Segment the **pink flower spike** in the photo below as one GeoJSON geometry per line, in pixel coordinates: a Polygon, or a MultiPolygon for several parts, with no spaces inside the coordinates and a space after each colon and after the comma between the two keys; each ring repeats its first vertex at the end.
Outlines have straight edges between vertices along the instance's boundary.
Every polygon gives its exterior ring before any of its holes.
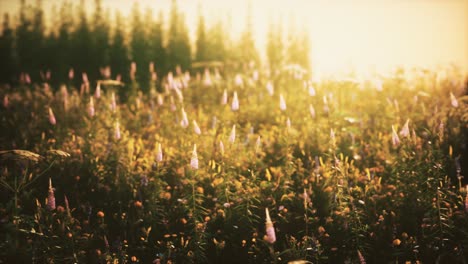
{"type": "Polygon", "coordinates": [[[270,217],[268,208],[265,209],[266,213],[266,232],[265,239],[268,243],[273,244],[276,240],[276,236],[274,227],[270,217]]]}
{"type": "Polygon", "coordinates": [[[49,106],[49,123],[52,125],[56,125],[56,119],[53,111],[49,106]]]}
{"type": "Polygon", "coordinates": [[[190,167],[195,170],[197,170],[199,167],[199,165],[197,151],[196,144],[194,144],[193,151],[192,150],[192,155],[190,163],[190,167]]]}
{"type": "Polygon", "coordinates": [[[49,178],[49,187],[48,192],[47,205],[47,209],[51,211],[56,209],[56,205],[54,191],[52,184],[51,178],[49,178]]]}
{"type": "Polygon", "coordinates": [[[234,92],[234,94],[231,107],[232,111],[238,111],[239,109],[239,102],[237,94],[237,92],[234,92]]]}

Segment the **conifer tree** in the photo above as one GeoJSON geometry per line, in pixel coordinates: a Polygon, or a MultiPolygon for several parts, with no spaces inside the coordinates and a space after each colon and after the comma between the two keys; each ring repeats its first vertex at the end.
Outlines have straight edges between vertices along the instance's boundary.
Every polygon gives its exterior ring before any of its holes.
{"type": "Polygon", "coordinates": [[[196,50],[195,61],[204,61],[208,60],[208,55],[207,57],[208,49],[208,43],[206,33],[206,29],[204,17],[201,11],[201,6],[199,6],[199,14],[197,30],[196,50]]]}
{"type": "Polygon", "coordinates": [[[80,0],[80,5],[78,9],[78,20],[77,27],[73,33],[72,38],[73,51],[71,56],[73,56],[72,61],[73,66],[77,74],[81,74],[82,72],[86,72],[92,75],[92,72],[88,72],[93,68],[93,62],[90,56],[86,56],[85,54],[91,54],[93,46],[93,41],[86,13],[84,0],[80,0]]]}
{"type": "Polygon", "coordinates": [[[191,51],[190,44],[187,27],[185,23],[185,19],[183,15],[178,11],[177,4],[176,0],[172,0],[172,4],[170,22],[168,41],[167,49],[168,59],[167,61],[169,70],[173,71],[177,65],[181,66],[184,69],[189,69],[191,62],[191,51]]]}
{"type": "Polygon", "coordinates": [[[269,27],[267,37],[267,42],[266,53],[269,66],[271,71],[273,72],[279,68],[283,62],[284,58],[284,47],[283,34],[282,30],[281,23],[274,24],[271,20],[269,27]]]}
{"type": "Polygon", "coordinates": [[[118,10],[115,15],[115,25],[113,29],[113,35],[109,59],[111,68],[114,76],[120,75],[124,81],[128,81],[128,71],[130,63],[129,52],[125,39],[124,25],[123,22],[124,19],[121,13],[118,10]]]}
{"type": "Polygon", "coordinates": [[[166,70],[166,54],[164,46],[163,29],[163,25],[164,17],[161,11],[157,20],[151,25],[151,29],[149,35],[149,48],[151,61],[154,62],[156,72],[160,77],[166,70]]]}
{"type": "Polygon", "coordinates": [[[3,22],[2,27],[2,34],[0,37],[0,63],[2,70],[0,73],[0,83],[11,83],[16,72],[16,65],[14,55],[14,39],[13,30],[11,27],[10,17],[8,13],[5,13],[3,22]]]}
{"type": "Polygon", "coordinates": [[[94,28],[93,32],[94,52],[93,51],[94,59],[94,63],[93,68],[88,71],[90,71],[89,75],[92,77],[101,77],[96,74],[99,69],[103,67],[108,66],[109,58],[109,28],[108,19],[106,19],[106,15],[102,7],[102,0],[95,0],[95,9],[93,21],[94,28]]]}

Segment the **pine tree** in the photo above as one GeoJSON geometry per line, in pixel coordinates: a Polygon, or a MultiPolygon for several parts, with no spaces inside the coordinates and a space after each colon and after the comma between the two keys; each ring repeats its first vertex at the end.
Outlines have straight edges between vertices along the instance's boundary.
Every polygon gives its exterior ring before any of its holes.
{"type": "Polygon", "coordinates": [[[257,51],[255,45],[252,20],[252,13],[251,4],[249,1],[247,16],[246,21],[247,21],[245,30],[244,31],[239,42],[239,51],[240,59],[241,63],[247,63],[254,62],[258,64],[260,59],[257,51]]]}
{"type": "Polygon", "coordinates": [[[53,68],[52,77],[57,81],[62,82],[67,80],[68,72],[72,66],[71,59],[71,31],[73,27],[72,6],[69,1],[64,1],[60,9],[59,19],[58,26],[58,35],[55,54],[56,58],[56,64],[54,70],[53,68]]]}
{"type": "Polygon", "coordinates": [[[36,0],[36,4],[33,9],[32,26],[32,31],[31,33],[32,41],[29,45],[34,45],[34,48],[31,46],[33,62],[31,66],[31,77],[35,79],[39,79],[39,70],[43,70],[45,68],[44,43],[45,26],[44,19],[44,13],[42,4],[42,0],[36,0]]]}
{"type": "Polygon", "coordinates": [[[19,19],[19,24],[16,30],[17,41],[16,44],[19,63],[20,71],[25,72],[23,71],[30,72],[34,69],[32,67],[34,58],[33,57],[33,52],[30,45],[33,43],[33,36],[31,33],[32,24],[31,13],[32,6],[26,5],[25,0],[21,0],[20,4],[19,19]]]}
{"type": "Polygon", "coordinates": [[[151,29],[149,36],[149,44],[150,56],[151,60],[155,65],[155,70],[160,77],[166,70],[166,54],[164,46],[163,31],[163,22],[164,20],[162,11],[160,12],[158,20],[152,24],[151,29]]]}
{"type": "MultiPolygon", "coordinates": [[[[132,10],[131,42],[130,44],[132,61],[136,63],[137,66],[136,79],[140,84],[146,84],[149,78],[148,76],[149,54],[147,33],[145,30],[146,28],[143,23],[141,19],[141,15],[139,6],[137,1],[135,3],[132,10]]],[[[146,19],[152,16],[147,13],[146,15],[146,19]]]]}
{"type": "Polygon", "coordinates": [[[113,30],[113,38],[110,50],[110,55],[109,57],[110,61],[110,65],[114,75],[120,74],[124,82],[128,80],[128,71],[130,63],[129,53],[128,48],[125,41],[125,35],[123,22],[123,18],[120,12],[117,11],[115,16],[115,26],[113,30]]]}
{"type": "Polygon", "coordinates": [[[92,69],[90,69],[90,74],[89,74],[92,78],[96,76],[95,71],[103,67],[108,66],[109,58],[109,22],[107,18],[106,20],[106,15],[103,10],[102,5],[102,0],[95,0],[95,9],[93,21],[94,28],[93,32],[94,52],[93,51],[94,59],[94,64],[92,69]]]}
{"type": "Polygon", "coordinates": [[[2,26],[2,34],[0,37],[0,60],[2,71],[0,71],[0,83],[10,83],[13,81],[13,77],[16,73],[16,65],[14,55],[14,39],[13,30],[10,24],[10,17],[8,13],[4,13],[4,20],[2,26]]]}
{"type": "Polygon", "coordinates": [[[179,13],[176,0],[172,0],[172,4],[170,22],[167,50],[168,58],[167,64],[170,70],[174,70],[177,65],[181,66],[184,70],[185,69],[189,68],[191,63],[191,50],[187,27],[185,23],[185,19],[183,15],[179,13]]]}
{"type": "Polygon", "coordinates": [[[279,68],[283,62],[284,58],[284,47],[282,31],[281,23],[276,24],[276,25],[272,22],[270,22],[267,38],[267,45],[266,49],[268,62],[269,63],[270,71],[273,72],[279,68]]]}
{"type": "Polygon", "coordinates": [[[93,41],[85,9],[85,1],[81,0],[78,12],[79,16],[76,30],[72,33],[72,49],[73,51],[71,55],[72,56],[72,63],[76,73],[80,74],[84,72],[92,71],[93,67],[93,62],[89,56],[83,56],[92,52],[93,46],[93,41]]]}
{"type": "Polygon", "coordinates": [[[196,50],[195,61],[207,61],[208,59],[208,43],[206,33],[206,29],[204,17],[201,11],[201,6],[199,6],[199,16],[197,30],[196,50]]]}
{"type": "Polygon", "coordinates": [[[218,61],[226,61],[226,44],[225,42],[228,37],[226,34],[226,31],[221,20],[219,20],[211,27],[208,33],[209,38],[208,39],[208,54],[207,56],[209,60],[218,61]]]}

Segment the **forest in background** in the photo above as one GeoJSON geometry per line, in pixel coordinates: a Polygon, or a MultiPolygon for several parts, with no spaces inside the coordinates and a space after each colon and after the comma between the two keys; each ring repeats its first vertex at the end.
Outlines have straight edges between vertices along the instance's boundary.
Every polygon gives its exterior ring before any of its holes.
{"type": "Polygon", "coordinates": [[[190,39],[189,28],[185,19],[185,14],[180,11],[177,1],[173,0],[169,12],[160,11],[155,20],[151,9],[146,9],[142,12],[137,0],[133,5],[130,17],[125,17],[119,12],[104,8],[101,0],[94,0],[91,14],[85,8],[86,0],[82,0],[76,3],[72,1],[63,1],[59,6],[55,5],[50,9],[50,23],[46,23],[44,4],[42,0],[36,0],[34,4],[22,0],[17,14],[4,13],[0,43],[0,59],[3,70],[0,74],[0,83],[25,83],[33,81],[47,81],[55,86],[62,83],[81,83],[82,77],[93,81],[100,79],[120,79],[125,82],[131,79],[130,72],[132,62],[135,62],[132,72],[136,70],[135,78],[142,86],[142,90],[147,90],[149,81],[176,69],[179,64],[184,71],[211,65],[241,67],[253,62],[258,66],[266,65],[271,72],[287,64],[296,64],[306,69],[310,68],[309,56],[310,40],[304,29],[298,29],[291,26],[284,28],[281,23],[270,19],[266,45],[261,52],[256,48],[252,26],[252,16],[249,9],[245,21],[245,30],[238,36],[233,36],[229,30],[229,18],[216,20],[214,24],[208,25],[201,11],[203,6],[199,6],[200,11],[196,28],[196,39],[190,39]]]}

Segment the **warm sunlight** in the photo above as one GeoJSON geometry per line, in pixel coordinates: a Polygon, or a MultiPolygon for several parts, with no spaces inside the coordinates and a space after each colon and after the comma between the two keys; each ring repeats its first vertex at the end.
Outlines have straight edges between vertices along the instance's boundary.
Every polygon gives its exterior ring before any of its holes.
{"type": "MultiPolygon", "coordinates": [[[[330,1],[314,0],[290,0],[286,2],[281,0],[229,1],[207,0],[179,0],[179,8],[185,13],[192,39],[194,39],[200,3],[203,8],[202,11],[209,23],[219,19],[228,20],[233,33],[239,33],[244,29],[248,3],[250,2],[253,16],[253,25],[258,47],[264,47],[269,20],[282,21],[286,29],[292,22],[296,26],[309,28],[311,40],[311,56],[312,70],[315,75],[325,75],[347,73],[354,71],[359,73],[378,72],[386,72],[400,66],[435,68],[439,66],[454,63],[467,72],[468,68],[468,0],[416,0],[412,1],[394,0],[357,0],[353,1],[339,0],[330,1]]],[[[150,0],[103,0],[104,5],[108,8],[120,10],[124,15],[128,15],[134,2],[139,2],[142,9],[152,8],[155,16],[162,9],[167,20],[171,0],[154,1],[150,0]]],[[[2,9],[10,10],[18,8],[15,1],[1,2],[2,9]]],[[[54,3],[58,5],[61,1],[44,1],[45,5],[50,7],[54,3]]],[[[90,10],[93,6],[91,1],[85,1],[90,10]]]]}

